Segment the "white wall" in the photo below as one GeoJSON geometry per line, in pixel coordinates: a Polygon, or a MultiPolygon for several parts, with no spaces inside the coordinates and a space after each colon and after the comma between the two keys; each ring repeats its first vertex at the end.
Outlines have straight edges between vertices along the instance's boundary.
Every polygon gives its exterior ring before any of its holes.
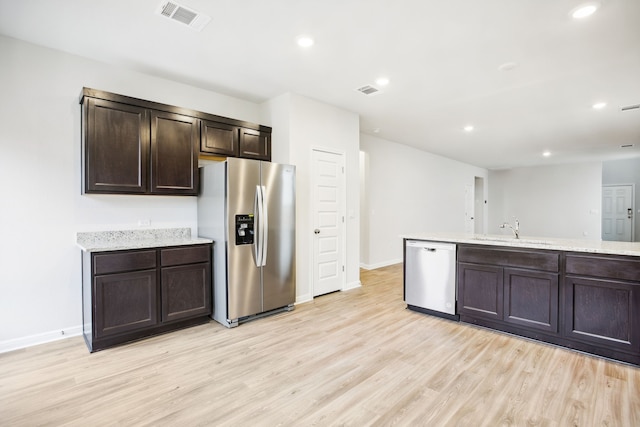
{"type": "Polygon", "coordinates": [[[361,258],[361,265],[365,268],[374,268],[402,261],[402,240],[399,236],[419,232],[465,232],[465,185],[474,185],[475,176],[484,177],[486,182],[487,170],[422,151],[404,145],[367,135],[361,133],[360,148],[365,154],[368,166],[365,176],[368,201],[368,210],[362,212],[363,222],[368,221],[368,257],[361,258]]]}
{"type": "Polygon", "coordinates": [[[522,236],[569,238],[582,238],[598,240],[601,238],[601,190],[602,162],[589,162],[584,163],[516,168],[509,170],[489,171],[489,223],[487,234],[511,234],[510,230],[499,229],[498,225],[504,222],[514,223],[514,218],[519,218],[522,236]]]}
{"type": "Polygon", "coordinates": [[[80,195],[80,116],[79,95],[83,86],[273,126],[273,161],[296,164],[298,168],[298,302],[310,299],[310,240],[305,231],[311,232],[309,212],[309,169],[312,147],[321,147],[344,152],[346,159],[347,179],[347,288],[359,285],[359,247],[358,115],[295,95],[285,95],[260,105],[197,88],[112,66],[0,36],[0,94],[0,180],[5,183],[0,211],[0,352],[62,337],[81,333],[81,280],[80,251],[75,245],[75,233],[81,231],[137,228],[138,219],[151,220],[151,227],[190,227],[195,234],[197,220],[196,199],[192,197],[80,195]]]}
{"type": "Polygon", "coordinates": [[[276,163],[292,164],[290,140],[290,94],[284,94],[271,99],[261,105],[262,117],[261,123],[269,124],[273,126],[272,133],[272,161],[276,163]]]}
{"type": "Polygon", "coordinates": [[[80,251],[75,245],[75,233],[79,231],[136,228],[139,219],[149,219],[152,227],[190,227],[196,232],[196,197],[80,195],[80,116],[79,95],[83,86],[94,88],[253,122],[260,122],[262,110],[259,105],[197,88],[122,69],[0,36],[0,118],[0,180],[3,184],[0,211],[0,352],[61,337],[61,331],[71,334],[79,334],[81,322],[81,276],[80,251]]]}
{"type": "Polygon", "coordinates": [[[346,280],[345,289],[359,286],[359,225],[360,221],[359,208],[359,115],[295,94],[285,94],[264,104],[265,117],[270,117],[274,128],[274,144],[287,146],[289,158],[280,158],[276,161],[296,164],[296,207],[296,233],[297,303],[313,299],[311,270],[313,226],[311,215],[311,169],[312,149],[319,148],[336,151],[345,154],[346,192],[347,199],[346,232],[346,280]]]}
{"type": "Polygon", "coordinates": [[[635,236],[633,241],[640,242],[640,158],[634,158],[630,159],[607,161],[603,162],[602,171],[602,185],[612,185],[635,184],[635,193],[634,198],[635,204],[634,223],[635,221],[634,232],[635,236]]]}

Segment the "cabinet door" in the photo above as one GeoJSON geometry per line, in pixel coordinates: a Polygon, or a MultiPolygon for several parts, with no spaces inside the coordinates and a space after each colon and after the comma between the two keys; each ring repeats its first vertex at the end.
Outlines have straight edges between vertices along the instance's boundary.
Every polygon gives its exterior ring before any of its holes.
{"type": "Polygon", "coordinates": [[[157,271],[153,269],[126,273],[95,276],[94,280],[95,334],[97,338],[128,332],[156,325],[158,321],[157,310],[157,271]]]}
{"type": "Polygon", "coordinates": [[[161,290],[162,294],[162,321],[166,322],[211,314],[211,280],[210,263],[196,264],[162,268],[161,290]]]}
{"type": "Polygon", "coordinates": [[[239,128],[236,126],[203,120],[201,127],[201,136],[200,153],[237,157],[239,154],[239,128]]]}
{"type": "Polygon", "coordinates": [[[157,111],[151,111],[151,192],[157,194],[174,194],[197,195],[198,187],[198,172],[199,124],[198,119],[192,117],[157,111]]]}
{"type": "Polygon", "coordinates": [[[516,269],[504,268],[504,318],[506,322],[552,333],[558,333],[558,315],[559,293],[558,285],[559,281],[557,274],[516,269]]]}
{"type": "Polygon", "coordinates": [[[474,317],[496,320],[502,320],[503,316],[503,269],[499,267],[462,263],[458,263],[459,310],[459,314],[474,317]]]}
{"type": "Polygon", "coordinates": [[[614,348],[633,352],[637,355],[640,351],[640,285],[620,281],[592,278],[566,276],[565,281],[565,335],[570,338],[602,347],[614,348]]]}
{"type": "Polygon", "coordinates": [[[269,161],[271,161],[271,133],[263,132],[251,129],[241,128],[240,133],[239,156],[241,157],[269,161]]]}
{"type": "Polygon", "coordinates": [[[88,193],[145,193],[148,189],[147,177],[149,152],[149,123],[148,110],[139,107],[98,99],[88,99],[84,107],[84,141],[83,145],[84,191],[88,193]]]}

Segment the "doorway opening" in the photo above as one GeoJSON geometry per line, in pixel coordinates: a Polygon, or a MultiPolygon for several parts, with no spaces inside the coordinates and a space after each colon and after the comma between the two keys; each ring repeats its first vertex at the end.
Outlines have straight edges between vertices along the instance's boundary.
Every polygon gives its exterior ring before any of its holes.
{"type": "Polygon", "coordinates": [[[474,181],[474,234],[485,234],[485,210],[487,202],[485,198],[484,178],[475,176],[474,181]]]}

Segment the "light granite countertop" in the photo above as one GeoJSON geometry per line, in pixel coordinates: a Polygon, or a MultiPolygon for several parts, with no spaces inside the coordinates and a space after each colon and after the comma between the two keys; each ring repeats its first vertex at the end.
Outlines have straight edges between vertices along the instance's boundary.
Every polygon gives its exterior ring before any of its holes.
{"type": "Polygon", "coordinates": [[[572,252],[580,252],[600,254],[640,256],[640,242],[621,242],[579,239],[569,239],[521,236],[517,239],[507,235],[488,235],[457,233],[449,233],[437,232],[431,233],[423,232],[412,234],[402,235],[401,238],[427,241],[472,244],[542,249],[572,252]]]}
{"type": "Polygon", "coordinates": [[[198,237],[191,237],[191,228],[170,228],[166,229],[122,230],[91,232],[77,232],[77,245],[83,250],[87,252],[98,252],[148,248],[202,244],[212,243],[212,240],[198,237]]]}

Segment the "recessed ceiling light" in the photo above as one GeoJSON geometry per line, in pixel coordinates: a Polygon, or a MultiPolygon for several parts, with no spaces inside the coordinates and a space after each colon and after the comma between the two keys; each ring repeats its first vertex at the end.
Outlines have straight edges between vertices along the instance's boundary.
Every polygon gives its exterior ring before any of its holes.
{"type": "Polygon", "coordinates": [[[602,109],[608,105],[604,102],[599,102],[592,105],[593,110],[594,109],[598,109],[596,110],[602,109]]]}
{"type": "Polygon", "coordinates": [[[474,130],[474,126],[470,125],[468,125],[463,128],[463,130],[466,132],[470,132],[474,130]]]}
{"type": "Polygon", "coordinates": [[[547,157],[551,156],[551,152],[547,150],[548,151],[545,151],[541,154],[545,157],[547,157]]]}
{"type": "Polygon", "coordinates": [[[381,77],[377,79],[376,82],[378,85],[383,86],[388,85],[390,81],[388,78],[384,77],[381,77]]]}
{"type": "Polygon", "coordinates": [[[313,46],[314,42],[314,41],[311,37],[305,36],[301,36],[297,38],[297,44],[301,47],[307,48],[313,46]]]}
{"type": "Polygon", "coordinates": [[[510,71],[514,69],[518,66],[518,64],[514,62],[507,62],[502,64],[498,67],[499,72],[500,71],[504,71],[502,72],[510,71]]]}
{"type": "Polygon", "coordinates": [[[569,14],[575,19],[582,19],[587,17],[591,15],[596,12],[600,5],[598,2],[590,2],[581,5],[573,9],[569,14]]]}

